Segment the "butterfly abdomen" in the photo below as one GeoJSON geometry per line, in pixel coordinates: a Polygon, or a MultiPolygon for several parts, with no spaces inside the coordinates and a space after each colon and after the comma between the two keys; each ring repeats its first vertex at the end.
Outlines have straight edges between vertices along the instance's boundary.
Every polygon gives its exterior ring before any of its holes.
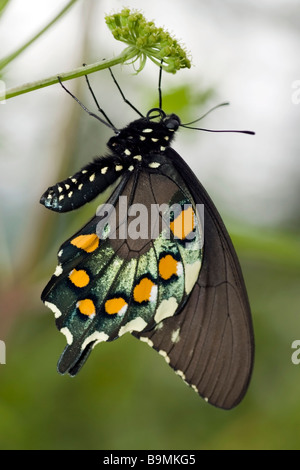
{"type": "Polygon", "coordinates": [[[77,208],[90,201],[112,184],[128,169],[129,163],[126,159],[114,156],[110,156],[106,158],[97,158],[91,163],[84,167],[77,173],[49,188],[41,197],[40,202],[48,208],[54,211],[61,212],[66,212],[77,208]]]}

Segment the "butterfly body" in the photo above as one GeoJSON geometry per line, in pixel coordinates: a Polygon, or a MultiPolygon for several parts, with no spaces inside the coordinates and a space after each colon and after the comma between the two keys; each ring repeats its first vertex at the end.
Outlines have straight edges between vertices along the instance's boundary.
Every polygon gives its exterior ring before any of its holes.
{"type": "Polygon", "coordinates": [[[155,168],[155,160],[151,160],[151,156],[156,153],[161,154],[169,146],[173,139],[175,132],[180,124],[179,118],[174,114],[167,116],[163,113],[160,122],[156,122],[151,119],[151,113],[156,112],[155,108],[149,111],[147,117],[136,120],[120,131],[108,141],[107,145],[111,152],[109,156],[96,159],[74,175],[48,189],[43,195],[40,202],[53,211],[61,212],[65,212],[73,210],[90,201],[112,184],[125,172],[132,171],[138,165],[150,165],[149,168],[155,168]]]}
{"type": "Polygon", "coordinates": [[[110,154],[96,160],[68,179],[48,189],[41,198],[41,203],[51,210],[65,212],[79,207],[92,199],[119,180],[118,185],[105,205],[98,208],[96,215],[85,226],[62,245],[58,254],[59,263],[50,281],[43,291],[42,300],[55,314],[57,327],[66,337],[68,345],[60,358],[58,369],[61,373],[77,374],[94,346],[100,342],[113,340],[128,332],[157,350],[174,370],[203,397],[216,406],[228,409],[238,404],[247,389],[253,365],[253,335],[249,304],[239,263],[227,232],[215,207],[197,178],[184,161],[170,146],[181,121],[175,114],[167,115],[160,109],[151,109],[145,117],[134,121],[111,138],[108,143],[110,154]]]}

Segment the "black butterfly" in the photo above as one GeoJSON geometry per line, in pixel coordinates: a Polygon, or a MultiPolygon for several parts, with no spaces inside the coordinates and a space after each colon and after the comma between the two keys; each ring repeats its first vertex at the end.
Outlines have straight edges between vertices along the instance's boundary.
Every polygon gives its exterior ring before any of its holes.
{"type": "Polygon", "coordinates": [[[145,117],[138,111],[141,117],[121,130],[117,130],[94,99],[105,120],[87,110],[70,92],[66,90],[89,113],[114,130],[115,134],[108,142],[109,154],[96,159],[73,176],[49,188],[39,201],[53,211],[64,212],[76,209],[105,191],[113,183],[117,185],[108,201],[86,225],[62,245],[58,254],[59,263],[54,274],[42,294],[42,301],[55,312],[57,327],[66,337],[68,343],[58,363],[58,372],[76,375],[97,343],[113,340],[127,332],[156,349],[180,377],[207,401],[218,407],[229,409],[237,405],[247,390],[253,366],[254,344],[250,309],[246,289],[238,259],[227,231],[211,199],[188,165],[170,146],[176,132],[182,125],[177,114],[166,115],[162,109],[160,94],[159,107],[151,109],[145,117]],[[200,215],[204,206],[204,218],[200,215]],[[144,212],[137,217],[138,210],[144,212]]]}

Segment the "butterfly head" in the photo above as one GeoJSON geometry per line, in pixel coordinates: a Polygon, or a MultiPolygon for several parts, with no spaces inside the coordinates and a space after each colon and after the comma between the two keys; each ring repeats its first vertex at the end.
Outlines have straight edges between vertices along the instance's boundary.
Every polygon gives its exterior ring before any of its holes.
{"type": "Polygon", "coordinates": [[[168,129],[172,129],[175,131],[177,130],[181,123],[180,119],[179,118],[176,114],[171,114],[167,115],[161,108],[153,108],[148,111],[146,118],[149,121],[157,121],[162,125],[166,126],[168,129]]]}

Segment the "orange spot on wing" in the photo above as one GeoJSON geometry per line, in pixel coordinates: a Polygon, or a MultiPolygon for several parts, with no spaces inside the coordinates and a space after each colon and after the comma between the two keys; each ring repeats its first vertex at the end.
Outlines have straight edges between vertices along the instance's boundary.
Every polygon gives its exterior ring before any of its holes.
{"type": "Polygon", "coordinates": [[[126,310],[128,305],[125,300],[121,297],[117,298],[115,298],[107,300],[105,303],[105,309],[106,313],[112,315],[112,314],[125,313],[126,310]]]}
{"type": "Polygon", "coordinates": [[[69,275],[69,278],[74,285],[81,288],[87,286],[90,280],[89,276],[88,275],[85,270],[79,270],[73,269],[69,275]]]}
{"type": "Polygon", "coordinates": [[[174,235],[175,236],[180,239],[183,240],[194,230],[195,226],[195,215],[193,210],[191,206],[189,206],[186,210],[182,210],[180,214],[170,223],[170,227],[174,235]]]}
{"type": "Polygon", "coordinates": [[[166,280],[170,279],[173,275],[177,275],[177,265],[178,263],[176,259],[174,259],[172,255],[169,254],[160,259],[159,264],[159,271],[160,277],[166,280]]]}
{"type": "Polygon", "coordinates": [[[72,240],[71,241],[70,243],[78,248],[82,249],[87,252],[89,253],[94,251],[98,248],[99,244],[99,239],[97,235],[95,234],[89,234],[87,235],[80,235],[72,240]]]}
{"type": "Polygon", "coordinates": [[[140,303],[146,301],[150,301],[151,295],[152,290],[155,285],[151,280],[147,278],[143,278],[135,287],[133,291],[133,296],[135,301],[140,303]]]}
{"type": "Polygon", "coordinates": [[[90,299],[85,299],[77,302],[77,307],[82,314],[85,315],[90,316],[95,314],[96,312],[95,306],[92,300],[90,299]]]}

